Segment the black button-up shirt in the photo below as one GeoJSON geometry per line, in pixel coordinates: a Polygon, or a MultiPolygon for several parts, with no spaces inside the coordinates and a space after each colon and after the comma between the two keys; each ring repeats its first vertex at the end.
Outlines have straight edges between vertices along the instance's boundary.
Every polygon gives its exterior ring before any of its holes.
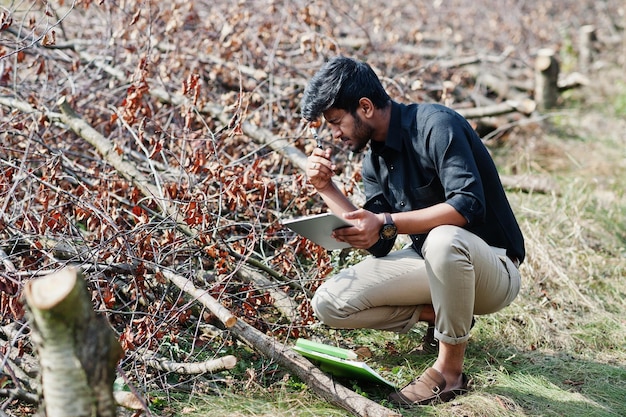
{"type": "MultiPolygon", "coordinates": [[[[495,165],[485,146],[471,126],[463,117],[451,109],[438,104],[416,104],[408,105],[392,102],[391,118],[387,137],[385,143],[370,141],[371,146],[363,160],[362,173],[366,198],[365,208],[373,212],[402,212],[420,209],[444,202],[455,208],[467,221],[465,228],[485,240],[489,245],[506,249],[509,256],[521,261],[525,258],[524,239],[504,191],[495,165]]],[[[375,256],[384,256],[392,249],[393,241],[380,241],[368,250],[375,256]]],[[[420,253],[427,234],[411,235],[414,248],[420,253]]]]}

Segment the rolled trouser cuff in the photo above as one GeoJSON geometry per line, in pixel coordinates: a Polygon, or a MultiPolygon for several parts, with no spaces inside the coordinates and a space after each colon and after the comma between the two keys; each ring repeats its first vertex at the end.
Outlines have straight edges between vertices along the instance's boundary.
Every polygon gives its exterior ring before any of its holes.
{"type": "Polygon", "coordinates": [[[453,337],[447,336],[441,333],[435,329],[434,335],[435,339],[439,340],[439,342],[441,342],[452,345],[456,345],[464,343],[468,341],[470,337],[470,334],[460,337],[453,337]]]}

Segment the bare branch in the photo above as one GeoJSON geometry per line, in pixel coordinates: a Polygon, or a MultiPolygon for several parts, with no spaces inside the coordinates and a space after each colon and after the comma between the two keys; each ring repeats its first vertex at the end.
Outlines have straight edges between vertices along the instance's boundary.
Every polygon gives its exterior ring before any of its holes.
{"type": "Polygon", "coordinates": [[[223,357],[209,360],[203,362],[189,363],[176,362],[160,357],[143,358],[143,361],[146,365],[162,371],[170,372],[189,375],[197,374],[212,373],[227,369],[233,369],[236,365],[237,361],[236,356],[228,355],[223,357]]]}

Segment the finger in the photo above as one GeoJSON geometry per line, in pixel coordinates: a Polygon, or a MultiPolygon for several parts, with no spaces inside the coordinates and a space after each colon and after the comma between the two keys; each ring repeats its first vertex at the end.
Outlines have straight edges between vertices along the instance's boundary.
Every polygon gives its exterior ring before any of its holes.
{"type": "Polygon", "coordinates": [[[321,161],[312,163],[312,168],[313,170],[317,170],[320,173],[325,173],[325,169],[326,165],[323,160],[321,161]]]}
{"type": "Polygon", "coordinates": [[[353,236],[357,236],[360,234],[360,230],[353,226],[351,227],[344,227],[337,229],[336,228],[333,232],[333,236],[340,237],[338,238],[344,239],[353,236]]]}
{"type": "Polygon", "coordinates": [[[316,148],[312,151],[312,155],[315,156],[325,157],[327,153],[323,150],[318,148],[316,148]]]}

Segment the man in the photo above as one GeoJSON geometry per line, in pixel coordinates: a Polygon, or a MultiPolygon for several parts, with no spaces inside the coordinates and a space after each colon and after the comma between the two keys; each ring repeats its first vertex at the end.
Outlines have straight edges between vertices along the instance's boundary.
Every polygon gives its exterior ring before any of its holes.
{"type": "Polygon", "coordinates": [[[326,280],[315,293],[312,304],[316,316],[327,325],[338,328],[367,328],[406,332],[418,321],[431,322],[439,346],[436,362],[418,378],[388,398],[397,405],[406,406],[447,401],[467,391],[467,378],[463,371],[464,354],[474,316],[496,312],[510,304],[520,291],[519,264],[525,256],[523,237],[506,197],[493,161],[480,139],[465,119],[452,110],[437,104],[402,104],[392,101],[369,65],[344,57],[336,57],[325,64],[313,77],[305,90],[302,102],[302,117],[313,123],[323,116],[335,139],[339,139],[354,153],[369,147],[363,161],[362,172],[366,202],[362,209],[356,208],[332,181],[334,167],[330,149],[315,149],[308,158],[306,174],[331,211],[352,222],[355,226],[334,231],[334,238],[370,252],[372,256],[326,280]],[[398,234],[410,235],[412,246],[391,252],[398,234]]]}

